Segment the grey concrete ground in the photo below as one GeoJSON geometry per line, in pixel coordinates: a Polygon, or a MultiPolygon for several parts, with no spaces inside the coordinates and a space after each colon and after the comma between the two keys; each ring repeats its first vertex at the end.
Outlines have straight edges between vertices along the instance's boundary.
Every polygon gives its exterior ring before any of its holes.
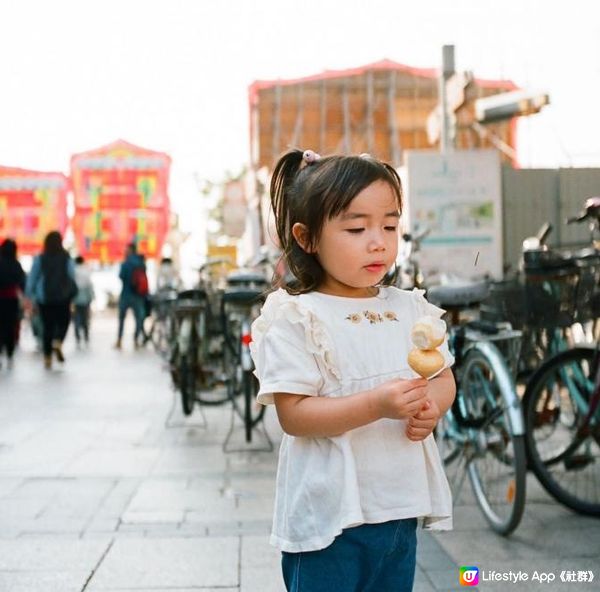
{"type": "MultiPolygon", "coordinates": [[[[221,447],[232,419],[228,408],[207,408],[205,426],[199,412],[184,420],[162,365],[151,350],[134,352],[127,341],[122,352],[111,350],[115,319],[95,318],[92,345],[86,350],[76,350],[70,340],[66,347],[67,361],[64,367],[45,372],[28,334],[13,370],[0,369],[0,592],[209,591],[278,592],[283,590],[278,553],[268,545],[277,452],[223,452],[221,447]]],[[[504,539],[490,532],[467,489],[456,507],[454,532],[434,535],[420,532],[416,591],[458,590],[459,565],[476,565],[484,573],[525,572],[530,581],[517,584],[481,582],[479,590],[600,590],[600,521],[575,515],[549,498],[530,475],[527,506],[523,522],[512,538],[504,539]],[[561,570],[595,572],[593,583],[540,583],[531,581],[536,572],[553,573],[558,581],[561,570]]],[[[267,429],[276,441],[280,435],[273,413],[267,415],[267,429]]],[[[235,429],[235,442],[242,444],[240,428],[235,429]]]]}

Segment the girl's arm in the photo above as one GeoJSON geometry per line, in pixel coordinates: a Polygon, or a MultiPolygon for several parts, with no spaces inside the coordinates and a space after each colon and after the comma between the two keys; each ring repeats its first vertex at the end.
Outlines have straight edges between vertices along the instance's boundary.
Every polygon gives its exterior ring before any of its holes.
{"type": "Polygon", "coordinates": [[[399,379],[386,382],[377,387],[351,395],[339,397],[329,397],[311,396],[283,393],[277,393],[274,397],[278,417],[284,431],[289,435],[307,437],[333,437],[383,418],[402,419],[412,417],[422,408],[426,400],[427,380],[420,379],[403,380],[399,379]]]}
{"type": "Polygon", "coordinates": [[[454,400],[456,392],[456,387],[453,373],[448,367],[438,375],[430,380],[428,385],[427,394],[428,398],[436,402],[440,412],[440,417],[442,417],[451,406],[454,400]]]}

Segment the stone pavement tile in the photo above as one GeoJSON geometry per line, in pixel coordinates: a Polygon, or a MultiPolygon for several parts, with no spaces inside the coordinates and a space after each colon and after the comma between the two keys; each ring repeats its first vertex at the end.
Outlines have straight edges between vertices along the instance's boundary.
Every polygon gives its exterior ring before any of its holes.
{"type": "MultiPolygon", "coordinates": [[[[206,526],[207,536],[213,536],[262,535],[267,541],[271,531],[271,520],[249,520],[241,522],[214,522],[202,523],[206,526]]],[[[181,530],[184,530],[184,525],[181,530]]]]}
{"type": "Polygon", "coordinates": [[[53,571],[49,572],[43,571],[32,573],[14,572],[0,571],[0,589],[3,592],[80,592],[89,576],[91,571],[53,571]]]}
{"type": "Polygon", "coordinates": [[[578,514],[554,500],[552,500],[548,503],[532,502],[528,499],[525,511],[527,515],[534,519],[539,526],[546,528],[550,525],[555,529],[560,531],[598,526],[600,529],[600,522],[588,516],[578,514]]]}
{"type": "MultiPolygon", "coordinates": [[[[467,531],[486,530],[490,528],[479,506],[475,505],[463,505],[454,507],[453,516],[453,531],[467,531]]],[[[539,524],[533,515],[527,503],[520,523],[518,529],[520,530],[524,528],[535,526],[539,524]]]]}
{"type": "Polygon", "coordinates": [[[83,452],[66,466],[61,472],[63,475],[90,476],[118,476],[122,475],[129,477],[149,475],[161,452],[155,448],[145,449],[125,447],[121,449],[90,449],[83,452]]]}
{"type": "Polygon", "coordinates": [[[121,518],[121,524],[170,524],[177,525],[184,521],[184,511],[173,511],[142,511],[138,512],[134,511],[126,511],[121,518]]]}
{"type": "Polygon", "coordinates": [[[113,485],[102,502],[98,512],[98,516],[105,517],[120,517],[123,512],[127,507],[143,482],[139,477],[121,477],[112,481],[113,485]]]}
{"type": "Polygon", "coordinates": [[[149,478],[141,482],[131,499],[127,507],[127,512],[160,511],[178,511],[201,510],[213,503],[217,503],[223,498],[222,489],[222,475],[209,478],[205,478],[193,489],[188,486],[189,482],[187,478],[176,477],[168,478],[149,478]]]}
{"type": "Polygon", "coordinates": [[[73,459],[75,454],[72,449],[68,450],[61,448],[56,449],[46,445],[42,451],[38,446],[31,446],[23,444],[16,448],[0,448],[0,475],[19,477],[57,477],[61,475],[64,469],[73,459]]]}
{"type": "Polygon", "coordinates": [[[415,573],[415,578],[413,588],[413,592],[435,592],[435,589],[428,578],[423,570],[417,565],[415,573]]]}
{"type": "Polygon", "coordinates": [[[432,569],[435,570],[441,570],[446,569],[450,570],[455,568],[456,564],[432,535],[428,533],[418,533],[417,556],[417,564],[419,568],[425,571],[432,569]]]}
{"type": "Polygon", "coordinates": [[[20,486],[24,479],[18,477],[10,478],[11,477],[1,478],[0,476],[0,500],[5,496],[9,496],[20,486]]]}
{"type": "Polygon", "coordinates": [[[152,470],[152,476],[192,476],[197,477],[206,473],[213,473],[225,471],[225,457],[219,444],[210,446],[178,447],[167,448],[162,450],[152,470]]]}
{"type": "Polygon", "coordinates": [[[241,592],[284,592],[285,588],[281,572],[280,551],[269,544],[267,536],[243,536],[241,544],[241,592]]]}
{"type": "Polygon", "coordinates": [[[440,569],[442,570],[433,569],[427,570],[426,574],[428,580],[436,591],[456,590],[460,588],[459,579],[459,567],[455,567],[451,569],[440,569]]]}
{"type": "Polygon", "coordinates": [[[40,498],[48,501],[63,500],[68,497],[73,502],[77,497],[86,498],[100,498],[104,496],[112,486],[112,481],[108,479],[79,479],[75,477],[57,477],[55,478],[29,478],[22,480],[18,488],[12,493],[10,497],[17,497],[21,499],[36,499],[40,498]]]}
{"type": "Polygon", "coordinates": [[[432,534],[438,541],[454,562],[459,565],[466,565],[477,564],[477,561],[494,560],[510,560],[524,557],[534,559],[543,555],[543,550],[536,546],[534,541],[521,537],[518,530],[510,538],[503,538],[489,529],[469,532],[454,531],[432,534]]]}
{"type": "Polygon", "coordinates": [[[588,517],[585,526],[580,525],[572,530],[569,530],[541,525],[535,528],[528,529],[521,532],[516,531],[515,536],[519,537],[519,541],[536,551],[538,556],[558,558],[600,558],[600,522],[588,517]]]}
{"type": "Polygon", "coordinates": [[[239,585],[239,563],[240,543],[237,537],[216,537],[212,538],[171,538],[119,539],[114,542],[101,564],[94,574],[86,591],[126,589],[137,590],[143,589],[212,587],[235,587],[239,585]]]}
{"type": "Polygon", "coordinates": [[[83,537],[93,537],[97,538],[100,534],[114,533],[118,528],[120,524],[120,520],[118,518],[114,518],[98,516],[94,516],[86,525],[82,534],[80,535],[83,537]]]}
{"type": "Polygon", "coordinates": [[[22,535],[31,534],[36,534],[53,533],[57,535],[64,534],[81,534],[85,529],[91,518],[91,515],[84,515],[71,517],[59,516],[48,516],[44,515],[40,517],[23,523],[21,531],[22,535]]]}
{"type": "Polygon", "coordinates": [[[49,571],[63,572],[72,571],[91,571],[98,562],[108,547],[110,542],[108,538],[83,541],[73,537],[69,538],[59,538],[55,537],[37,538],[31,538],[6,541],[0,539],[0,572],[7,571],[19,571],[26,572],[49,571]]]}

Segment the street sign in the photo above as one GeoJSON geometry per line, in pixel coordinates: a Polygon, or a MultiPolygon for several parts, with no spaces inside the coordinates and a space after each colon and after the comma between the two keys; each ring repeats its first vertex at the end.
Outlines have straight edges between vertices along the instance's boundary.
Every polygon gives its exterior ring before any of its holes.
{"type": "Polygon", "coordinates": [[[475,113],[477,121],[481,123],[487,123],[509,119],[520,116],[530,115],[539,112],[542,107],[549,104],[549,95],[545,93],[520,90],[495,95],[475,100],[475,113]]]}

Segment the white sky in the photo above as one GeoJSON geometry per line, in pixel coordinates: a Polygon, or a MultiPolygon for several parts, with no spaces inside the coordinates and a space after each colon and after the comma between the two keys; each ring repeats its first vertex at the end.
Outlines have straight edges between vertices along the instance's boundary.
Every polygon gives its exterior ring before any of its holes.
{"type": "Polygon", "coordinates": [[[457,70],[471,69],[477,77],[510,78],[519,86],[549,91],[552,104],[541,113],[520,123],[520,161],[525,166],[600,166],[600,8],[594,0],[547,1],[527,0],[295,0],[0,0],[0,165],[68,172],[70,155],[121,139],[172,155],[171,199],[175,208],[185,214],[184,224],[191,226],[199,199],[193,175],[219,181],[227,170],[238,172],[249,157],[247,87],[253,80],[298,77],[330,69],[348,68],[388,58],[411,66],[438,67],[443,44],[455,44],[457,70]]]}

